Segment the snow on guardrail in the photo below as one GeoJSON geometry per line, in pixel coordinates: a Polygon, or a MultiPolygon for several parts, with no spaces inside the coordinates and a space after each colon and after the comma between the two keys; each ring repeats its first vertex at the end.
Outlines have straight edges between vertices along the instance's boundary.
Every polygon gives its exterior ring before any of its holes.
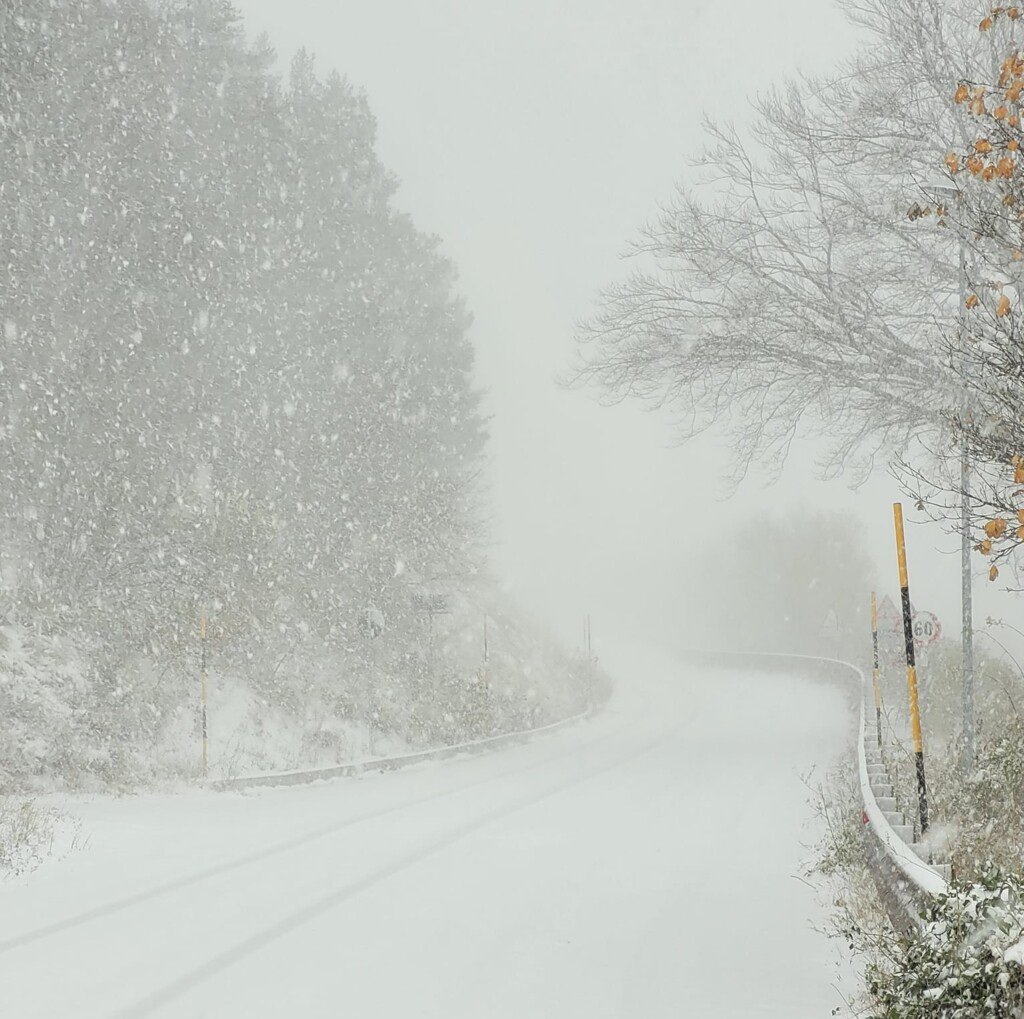
{"type": "Polygon", "coordinates": [[[495,750],[525,742],[532,737],[554,732],[589,718],[605,704],[606,696],[595,701],[584,711],[559,721],[534,728],[499,734],[481,739],[383,758],[368,758],[351,762],[308,769],[268,772],[209,780],[206,786],[217,791],[240,790],[250,788],[296,785],[375,772],[392,771],[430,760],[441,760],[460,755],[495,750]]]}
{"type": "Polygon", "coordinates": [[[862,699],[859,724],[858,751],[859,781],[867,823],[888,857],[902,876],[924,895],[940,895],[948,892],[948,883],[936,868],[923,860],[911,846],[895,832],[877,801],[868,770],[868,757],[866,723],[866,684],[862,671],[854,665],[847,666],[859,676],[865,695],[862,699]]]}

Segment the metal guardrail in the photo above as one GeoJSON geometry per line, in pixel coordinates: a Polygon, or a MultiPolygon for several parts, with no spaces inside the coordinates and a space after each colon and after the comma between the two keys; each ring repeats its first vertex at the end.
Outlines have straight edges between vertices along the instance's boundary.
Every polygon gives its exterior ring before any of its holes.
{"type": "Polygon", "coordinates": [[[905,818],[899,810],[875,735],[869,733],[867,725],[867,683],[862,671],[853,665],[848,665],[860,680],[862,690],[858,732],[858,760],[859,782],[868,837],[866,848],[880,895],[894,926],[908,931],[919,925],[929,898],[947,893],[950,871],[949,864],[931,864],[929,845],[913,843],[914,825],[900,824],[905,818]]]}
{"type": "Polygon", "coordinates": [[[352,777],[368,773],[393,771],[426,761],[441,760],[461,755],[492,751],[523,743],[536,736],[552,733],[580,722],[590,717],[606,704],[606,694],[597,699],[583,712],[544,726],[500,734],[490,737],[383,758],[368,758],[363,760],[309,769],[269,772],[210,780],[206,784],[208,788],[218,791],[241,790],[252,788],[296,785],[339,778],[352,777]]]}

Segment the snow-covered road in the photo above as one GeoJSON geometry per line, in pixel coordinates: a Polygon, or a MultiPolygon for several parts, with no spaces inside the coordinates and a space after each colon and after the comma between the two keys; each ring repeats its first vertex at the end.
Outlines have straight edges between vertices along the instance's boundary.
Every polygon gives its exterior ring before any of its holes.
{"type": "Polygon", "coordinates": [[[596,720],[498,753],[313,786],[236,794],[199,793],[72,802],[65,809],[81,817],[88,846],[0,888],[0,1015],[14,1019],[75,1019],[147,1017],[428,1019],[578,1019],[676,1017],[819,1019],[839,1004],[840,948],[813,929],[825,919],[813,890],[797,876],[816,833],[804,778],[813,768],[818,777],[846,744],[852,720],[840,691],[789,676],[704,672],[647,655],[615,670],[620,690],[596,720]]]}

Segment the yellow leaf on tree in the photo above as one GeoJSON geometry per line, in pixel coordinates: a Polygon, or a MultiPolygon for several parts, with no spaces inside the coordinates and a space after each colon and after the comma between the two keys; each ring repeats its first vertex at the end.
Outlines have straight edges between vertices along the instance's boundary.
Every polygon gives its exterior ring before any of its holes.
{"type": "Polygon", "coordinates": [[[987,555],[991,554],[992,548],[992,543],[990,539],[985,539],[977,546],[977,550],[983,555],[987,555]]]}
{"type": "MultiPolygon", "coordinates": [[[[962,83],[957,89],[954,95],[954,103],[960,104],[964,102],[968,99],[970,94],[967,85],[962,83]]],[[[1007,60],[1007,65],[1010,63],[1007,60]]]]}
{"type": "Polygon", "coordinates": [[[997,518],[992,520],[987,521],[984,527],[985,534],[990,538],[999,538],[1004,534],[1007,528],[1007,521],[1001,518],[997,518]]]}
{"type": "Polygon", "coordinates": [[[1004,156],[997,161],[996,166],[996,173],[1001,177],[1008,178],[1013,175],[1016,165],[1014,160],[1008,156],[1004,156]]]}
{"type": "Polygon", "coordinates": [[[1018,539],[1024,540],[1024,526],[1022,526],[1017,528],[1015,533],[1018,539]]]}
{"type": "Polygon", "coordinates": [[[1006,119],[1008,115],[1008,108],[1004,105],[1000,105],[993,110],[993,115],[996,119],[1001,120],[1006,119]]]}
{"type": "Polygon", "coordinates": [[[969,107],[970,111],[975,115],[980,117],[987,113],[987,109],[983,96],[978,96],[977,98],[973,99],[969,107]]]}
{"type": "Polygon", "coordinates": [[[979,30],[982,32],[988,31],[992,27],[993,23],[993,19],[990,17],[986,17],[979,23],[979,30]]]}
{"type": "Polygon", "coordinates": [[[1024,78],[1016,78],[1005,92],[1005,97],[1012,102],[1016,102],[1020,97],[1022,90],[1024,90],[1024,78]]]}
{"type": "Polygon", "coordinates": [[[988,164],[984,166],[981,174],[982,180],[988,182],[994,179],[996,172],[996,166],[993,164],[988,164]]]}
{"type": "Polygon", "coordinates": [[[1012,139],[1007,142],[1007,150],[1012,152],[1019,150],[1019,143],[1016,139],[1012,139]]]}
{"type": "MultiPolygon", "coordinates": [[[[1016,114],[1012,114],[1007,121],[1008,125],[1015,128],[1019,127],[1020,123],[1020,119],[1016,114]]],[[[1018,147],[1016,141],[1012,141],[1008,143],[1008,148],[1015,149],[1018,147]]]]}
{"type": "Polygon", "coordinates": [[[1008,18],[1012,20],[1016,20],[1020,15],[1019,8],[1015,7],[1009,7],[1006,12],[1008,18]]]}
{"type": "Polygon", "coordinates": [[[966,297],[965,306],[970,309],[977,308],[980,302],[978,296],[975,294],[971,294],[966,297]]]}
{"type": "Polygon", "coordinates": [[[1024,484],[1024,463],[1021,463],[1016,466],[1015,471],[1014,480],[1015,484],[1024,484]]]}
{"type": "Polygon", "coordinates": [[[1010,312],[1011,305],[1009,297],[1004,294],[999,299],[996,306],[996,313],[997,317],[1006,317],[1010,312]]]}
{"type": "Polygon", "coordinates": [[[951,152],[946,155],[945,162],[946,166],[950,173],[955,175],[960,169],[959,159],[955,153],[951,152]]]}
{"type": "Polygon", "coordinates": [[[971,174],[976,176],[981,173],[984,167],[984,162],[978,155],[971,155],[966,161],[966,165],[971,174]]]}
{"type": "Polygon", "coordinates": [[[995,581],[999,574],[998,566],[992,565],[989,571],[988,577],[990,581],[995,581]]]}
{"type": "Polygon", "coordinates": [[[1002,518],[996,518],[986,522],[984,529],[986,535],[990,538],[996,539],[1001,537],[1007,531],[1007,521],[1002,518]]]}
{"type": "Polygon", "coordinates": [[[980,138],[975,143],[975,151],[981,153],[986,153],[992,151],[992,145],[986,138],[980,138]]]}

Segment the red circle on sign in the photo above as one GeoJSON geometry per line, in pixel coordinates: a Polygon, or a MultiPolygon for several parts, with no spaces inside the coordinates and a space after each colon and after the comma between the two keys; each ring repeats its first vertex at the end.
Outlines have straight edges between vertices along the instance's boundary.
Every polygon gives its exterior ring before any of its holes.
{"type": "Polygon", "coordinates": [[[919,611],[914,613],[911,620],[911,628],[915,645],[921,646],[933,643],[941,636],[941,624],[938,618],[934,613],[926,611],[919,611]]]}

